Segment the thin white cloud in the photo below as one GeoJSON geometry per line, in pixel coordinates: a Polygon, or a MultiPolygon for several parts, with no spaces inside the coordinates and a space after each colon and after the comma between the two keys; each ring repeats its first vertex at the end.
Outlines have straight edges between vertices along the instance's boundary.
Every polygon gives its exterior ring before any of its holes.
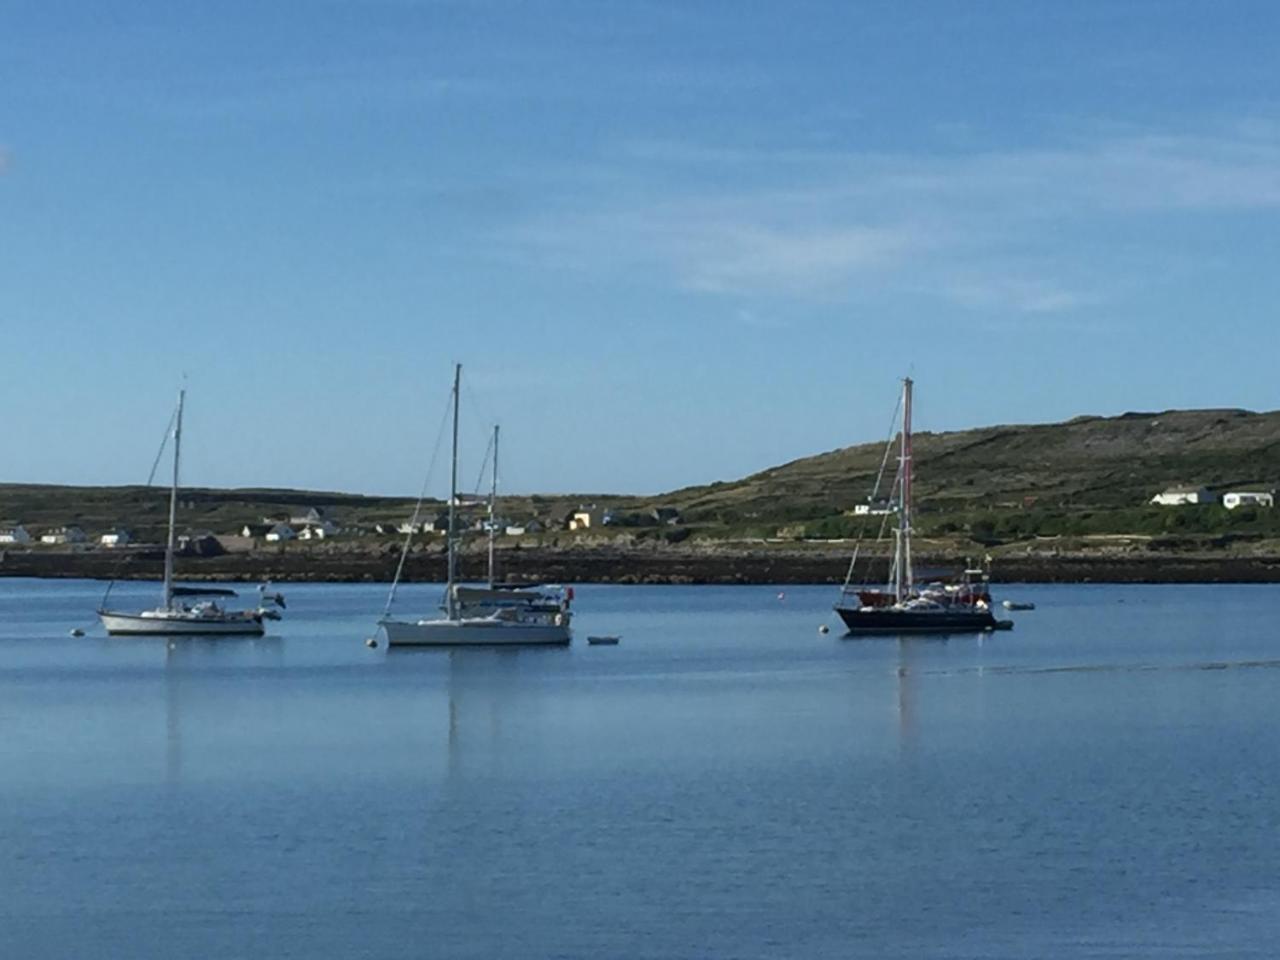
{"type": "Polygon", "coordinates": [[[675,225],[668,235],[680,237],[672,250],[679,256],[676,265],[682,284],[690,289],[719,293],[767,292],[780,291],[796,294],[830,295],[853,276],[865,271],[897,264],[904,255],[925,242],[906,228],[881,228],[859,225],[840,228],[817,228],[809,226],[775,227],[743,220],[738,222],[710,222],[699,230],[675,225]]]}
{"type": "Polygon", "coordinates": [[[1115,138],[1062,149],[995,152],[976,155],[948,169],[935,170],[930,184],[933,192],[955,198],[981,199],[1030,214],[1048,211],[1055,215],[1169,210],[1174,211],[1246,209],[1280,205],[1280,140],[1150,135],[1115,138]]]}
{"type": "Polygon", "coordinates": [[[965,308],[1042,315],[1076,310],[1103,302],[1115,278],[1092,278],[1078,251],[1107,241],[1112,230],[1157,214],[1214,214],[1280,206],[1280,126],[1254,121],[1210,134],[1178,135],[1112,131],[1051,148],[920,155],[859,154],[798,149],[762,150],[653,141],[630,141],[614,158],[611,178],[590,178],[601,186],[500,233],[506,252],[560,268],[587,271],[648,271],[656,281],[707,294],[839,298],[872,288],[920,291],[965,308]]]}
{"type": "Polygon", "coordinates": [[[1003,272],[994,274],[971,274],[943,282],[942,293],[957,304],[977,309],[1006,309],[1021,313],[1038,314],[1056,313],[1074,309],[1092,302],[1079,292],[1074,292],[1045,278],[1003,272]]]}
{"type": "Polygon", "coordinates": [[[839,292],[840,286],[859,273],[897,265],[910,251],[926,246],[927,237],[905,226],[882,228],[867,225],[827,228],[802,223],[784,224],[767,223],[762,211],[734,211],[691,203],[640,211],[592,213],[566,219],[554,218],[503,232],[502,241],[510,252],[548,267],[578,271],[643,269],[665,273],[685,290],[726,294],[779,292],[826,297],[839,292]]]}

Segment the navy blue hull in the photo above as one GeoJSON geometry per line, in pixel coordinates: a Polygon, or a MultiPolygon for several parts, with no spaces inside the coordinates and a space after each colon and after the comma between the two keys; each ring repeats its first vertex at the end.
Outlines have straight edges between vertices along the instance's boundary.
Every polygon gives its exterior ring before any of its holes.
{"type": "Polygon", "coordinates": [[[836,611],[842,618],[851,634],[948,633],[981,632],[998,629],[998,623],[990,611],[965,610],[920,611],[885,609],[859,609],[836,607],[836,611]]]}

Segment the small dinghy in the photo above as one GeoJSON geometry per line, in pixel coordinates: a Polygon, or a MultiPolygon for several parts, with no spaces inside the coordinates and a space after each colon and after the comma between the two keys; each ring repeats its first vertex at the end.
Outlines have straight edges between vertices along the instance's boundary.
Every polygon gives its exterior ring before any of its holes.
{"type": "Polygon", "coordinates": [[[1030,602],[1021,602],[1006,600],[1001,603],[1005,609],[1013,611],[1027,611],[1035,609],[1035,604],[1030,602]]]}
{"type": "Polygon", "coordinates": [[[617,645],[620,640],[620,636],[614,635],[600,635],[596,636],[588,636],[587,641],[589,645],[617,645]]]}

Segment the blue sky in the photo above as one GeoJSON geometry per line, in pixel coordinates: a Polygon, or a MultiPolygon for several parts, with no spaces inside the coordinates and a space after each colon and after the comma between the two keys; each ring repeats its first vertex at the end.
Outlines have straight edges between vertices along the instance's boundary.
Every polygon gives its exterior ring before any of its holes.
{"type": "Polygon", "coordinates": [[[1280,231],[1280,15],[1271,3],[507,2],[503,0],[316,0],[307,4],[118,2],[8,5],[0,38],[0,480],[123,484],[143,480],[183,372],[190,392],[186,479],[203,485],[285,485],[389,493],[417,491],[437,432],[454,360],[465,364],[464,477],[478,470],[488,422],[504,424],[504,485],[523,491],[655,491],[742,475],[792,458],[884,436],[900,375],[916,376],[919,426],[936,430],[1178,406],[1275,408],[1280,231]]]}

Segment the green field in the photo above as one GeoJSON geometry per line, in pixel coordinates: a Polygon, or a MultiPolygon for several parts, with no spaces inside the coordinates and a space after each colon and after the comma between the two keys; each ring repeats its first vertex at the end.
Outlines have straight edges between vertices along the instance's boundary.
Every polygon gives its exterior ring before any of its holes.
{"type": "MultiPolygon", "coordinates": [[[[922,535],[998,544],[1047,537],[1102,535],[1280,537],[1280,513],[1246,506],[1231,512],[1219,506],[1151,507],[1151,495],[1180,482],[1214,489],[1271,489],[1280,475],[1280,412],[1260,414],[1237,410],[1199,410],[1079,418],[1060,424],[999,426],[957,432],[916,434],[917,526],[922,535]]],[[[681,489],[656,496],[562,494],[504,497],[500,513],[516,522],[537,518],[549,528],[541,539],[612,536],[643,540],[698,538],[846,538],[879,525],[847,514],[867,499],[884,454],[884,442],[838,449],[766,470],[743,479],[681,489]],[[602,531],[573,535],[560,528],[566,512],[588,502],[612,509],[618,522],[602,531]],[[678,528],[657,524],[648,513],[658,506],[679,508],[682,522],[678,528]]],[[[408,519],[414,500],[299,489],[183,489],[180,516],[184,529],[227,535],[266,518],[287,518],[314,506],[325,508],[336,523],[350,531],[408,519]]],[[[143,540],[159,540],[167,509],[167,489],[154,487],[82,487],[0,484],[0,525],[23,523],[33,535],[48,527],[77,524],[93,536],[117,526],[129,527],[143,540]]],[[[438,501],[426,505],[429,517],[444,508],[438,501]]]]}

